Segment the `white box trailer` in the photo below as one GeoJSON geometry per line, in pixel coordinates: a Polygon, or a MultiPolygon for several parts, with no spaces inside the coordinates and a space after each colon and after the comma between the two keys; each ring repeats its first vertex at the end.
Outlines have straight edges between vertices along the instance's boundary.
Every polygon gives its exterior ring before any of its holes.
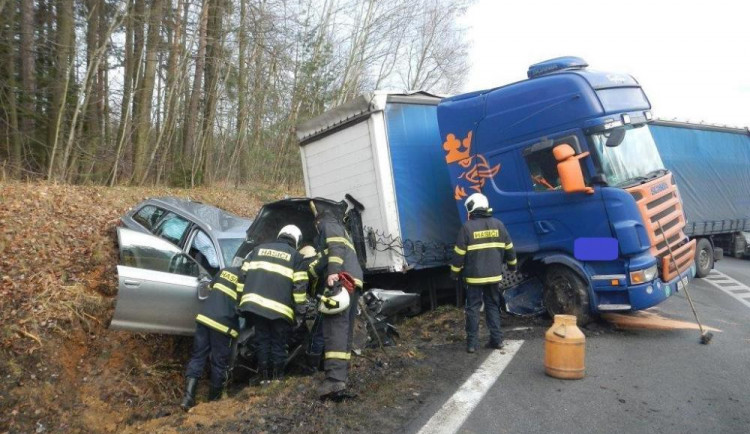
{"type": "Polygon", "coordinates": [[[459,226],[459,220],[453,199],[437,123],[436,107],[441,98],[425,92],[402,94],[375,92],[363,94],[354,100],[300,124],[297,130],[300,147],[305,186],[307,196],[341,200],[348,194],[363,205],[362,220],[366,249],[366,272],[399,272],[414,268],[428,268],[445,264],[459,226]]]}

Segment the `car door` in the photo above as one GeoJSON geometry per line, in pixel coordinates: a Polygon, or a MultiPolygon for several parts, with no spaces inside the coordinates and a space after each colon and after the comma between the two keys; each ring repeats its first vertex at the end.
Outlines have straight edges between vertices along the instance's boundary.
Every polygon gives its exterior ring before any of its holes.
{"type": "Polygon", "coordinates": [[[115,330],[190,335],[194,333],[196,316],[198,312],[200,303],[198,296],[199,282],[207,279],[208,274],[197,263],[178,247],[167,241],[152,235],[124,228],[117,228],[120,255],[120,264],[117,268],[118,272],[118,293],[115,311],[110,327],[115,330]]]}

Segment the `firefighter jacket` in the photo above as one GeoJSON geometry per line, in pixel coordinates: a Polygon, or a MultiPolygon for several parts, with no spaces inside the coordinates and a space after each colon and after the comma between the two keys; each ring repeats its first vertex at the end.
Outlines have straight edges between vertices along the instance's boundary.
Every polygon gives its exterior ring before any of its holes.
{"type": "Polygon", "coordinates": [[[483,285],[501,282],[503,275],[503,262],[507,262],[510,269],[515,269],[517,262],[516,256],[512,241],[505,227],[501,221],[493,217],[490,212],[474,212],[470,218],[461,228],[458,235],[451,264],[451,275],[456,279],[461,272],[466,283],[472,285],[483,285]]]}
{"type": "Polygon", "coordinates": [[[200,312],[196,317],[196,322],[234,338],[238,337],[239,323],[237,311],[237,303],[243,291],[243,274],[239,267],[229,267],[220,271],[211,282],[208,298],[203,301],[201,305],[200,312]]]}
{"type": "Polygon", "coordinates": [[[272,320],[282,318],[293,324],[295,315],[293,305],[305,304],[308,281],[307,271],[303,267],[303,257],[291,244],[283,239],[279,239],[275,242],[263,244],[256,247],[242,265],[242,270],[245,274],[244,294],[240,300],[240,311],[253,313],[272,320]]]}
{"type": "Polygon", "coordinates": [[[343,225],[336,220],[332,215],[328,214],[323,216],[318,224],[319,235],[318,240],[318,251],[321,252],[321,257],[325,255],[327,262],[324,274],[319,277],[326,279],[328,275],[346,272],[350,274],[354,279],[357,287],[361,289],[363,286],[363,272],[358,259],[356,251],[352,242],[343,225]]]}
{"type": "Polygon", "coordinates": [[[325,274],[328,264],[328,250],[317,253],[311,260],[308,260],[307,269],[310,280],[309,289],[310,295],[314,297],[316,294],[321,295],[325,291],[327,274],[325,274]]]}

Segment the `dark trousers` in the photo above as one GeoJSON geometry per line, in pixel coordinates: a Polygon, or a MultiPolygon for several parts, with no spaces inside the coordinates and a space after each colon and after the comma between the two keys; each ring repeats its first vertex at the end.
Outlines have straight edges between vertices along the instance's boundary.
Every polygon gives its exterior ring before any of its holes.
{"type": "Polygon", "coordinates": [[[358,302],[360,294],[359,290],[355,290],[350,296],[350,305],[348,309],[336,315],[323,315],[323,333],[325,350],[324,357],[324,367],[326,378],[338,381],[346,382],[348,378],[348,371],[351,355],[353,331],[358,310],[358,302]]]}
{"type": "Polygon", "coordinates": [[[193,347],[191,357],[186,368],[186,377],[201,378],[206,363],[206,359],[210,357],[210,383],[212,387],[219,388],[223,387],[228,378],[228,372],[232,341],[232,337],[212,329],[202,324],[198,323],[194,337],[193,347]]]}
{"type": "Polygon", "coordinates": [[[490,343],[496,344],[502,343],[502,335],[500,327],[500,315],[501,295],[499,284],[491,284],[489,285],[466,285],[466,304],[465,309],[466,325],[467,345],[474,346],[478,346],[479,312],[483,300],[484,301],[487,326],[490,332],[490,343]]]}
{"type": "Polygon", "coordinates": [[[323,321],[323,314],[318,314],[315,319],[312,326],[310,333],[310,338],[309,345],[307,350],[307,354],[319,356],[322,355],[324,348],[323,321]]]}
{"type": "Polygon", "coordinates": [[[276,319],[272,320],[258,315],[252,315],[252,320],[255,327],[256,353],[259,366],[281,366],[285,365],[287,356],[287,338],[291,326],[285,319],[276,319]]]}

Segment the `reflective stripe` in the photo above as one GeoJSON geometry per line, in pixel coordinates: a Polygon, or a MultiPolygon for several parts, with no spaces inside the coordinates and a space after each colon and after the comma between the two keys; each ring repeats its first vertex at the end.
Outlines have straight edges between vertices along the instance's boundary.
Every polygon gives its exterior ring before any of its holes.
{"type": "Polygon", "coordinates": [[[512,249],[514,247],[512,242],[511,242],[509,243],[505,246],[506,251],[507,250],[512,249]]]}
{"type": "Polygon", "coordinates": [[[281,314],[291,319],[295,318],[294,317],[294,313],[292,309],[288,306],[282,303],[266,298],[254,293],[250,293],[243,296],[240,304],[241,306],[247,302],[254,303],[261,306],[281,314]]]}
{"type": "Polygon", "coordinates": [[[468,251],[476,250],[492,248],[505,248],[506,244],[505,243],[497,242],[492,242],[488,243],[482,243],[473,245],[469,245],[467,248],[468,251]]]}
{"type": "Polygon", "coordinates": [[[516,265],[517,263],[517,259],[515,259],[511,261],[508,261],[508,265],[516,265]]]}
{"type": "Polygon", "coordinates": [[[231,272],[226,270],[225,270],[220,273],[220,278],[224,279],[230,282],[235,284],[238,282],[239,278],[238,276],[231,272]]]}
{"type": "Polygon", "coordinates": [[[235,290],[239,293],[242,293],[244,290],[244,283],[238,283],[237,286],[237,290],[235,290]]]}
{"type": "Polygon", "coordinates": [[[457,253],[459,255],[465,255],[466,251],[461,249],[457,246],[455,246],[454,249],[455,253],[457,253]]]}
{"type": "Polygon", "coordinates": [[[348,352],[344,352],[332,351],[330,352],[325,352],[325,354],[324,358],[327,359],[333,359],[350,360],[352,355],[348,352]]]}
{"type": "Polygon", "coordinates": [[[329,237],[331,238],[326,238],[326,243],[340,243],[344,244],[348,247],[353,250],[355,250],[354,246],[351,243],[347,238],[343,237],[329,237]]]}
{"type": "Polygon", "coordinates": [[[360,287],[358,288],[363,288],[363,281],[359,279],[355,278],[353,278],[354,282],[355,282],[355,286],[360,287]]]}
{"type": "Polygon", "coordinates": [[[318,277],[316,272],[315,271],[315,265],[316,267],[320,259],[317,259],[312,262],[311,262],[309,266],[308,271],[313,277],[318,277]]]}
{"type": "Polygon", "coordinates": [[[502,275],[498,275],[500,276],[494,276],[482,278],[465,278],[466,283],[472,284],[476,284],[495,283],[500,282],[502,279],[502,275]]]}
{"type": "Polygon", "coordinates": [[[306,300],[306,293],[294,293],[293,296],[295,303],[300,304],[305,302],[306,300]]]}
{"type": "Polygon", "coordinates": [[[344,262],[342,258],[334,256],[330,256],[328,260],[330,264],[331,263],[343,264],[343,262],[344,262]]]}
{"type": "Polygon", "coordinates": [[[457,267],[453,265],[450,266],[451,271],[455,272],[457,273],[461,271],[463,267],[457,267]]]}
{"type": "Polygon", "coordinates": [[[196,315],[196,321],[200,323],[216,330],[222,333],[226,334],[228,333],[231,337],[235,338],[238,336],[238,332],[212,319],[201,314],[196,315]]]}
{"type": "Polygon", "coordinates": [[[294,272],[293,275],[293,281],[296,282],[309,280],[308,275],[308,273],[304,271],[300,272],[294,272]]]}
{"type": "Polygon", "coordinates": [[[237,293],[228,287],[222,284],[217,282],[218,283],[214,283],[213,288],[218,290],[222,292],[232,298],[232,299],[236,301],[237,297],[237,293]]]}
{"type": "MultiPolygon", "coordinates": [[[[267,271],[276,273],[288,278],[292,280],[294,271],[291,268],[276,264],[264,261],[252,261],[247,264],[247,270],[254,270],[261,269],[267,271]]],[[[245,267],[243,264],[243,270],[245,267]]]]}

